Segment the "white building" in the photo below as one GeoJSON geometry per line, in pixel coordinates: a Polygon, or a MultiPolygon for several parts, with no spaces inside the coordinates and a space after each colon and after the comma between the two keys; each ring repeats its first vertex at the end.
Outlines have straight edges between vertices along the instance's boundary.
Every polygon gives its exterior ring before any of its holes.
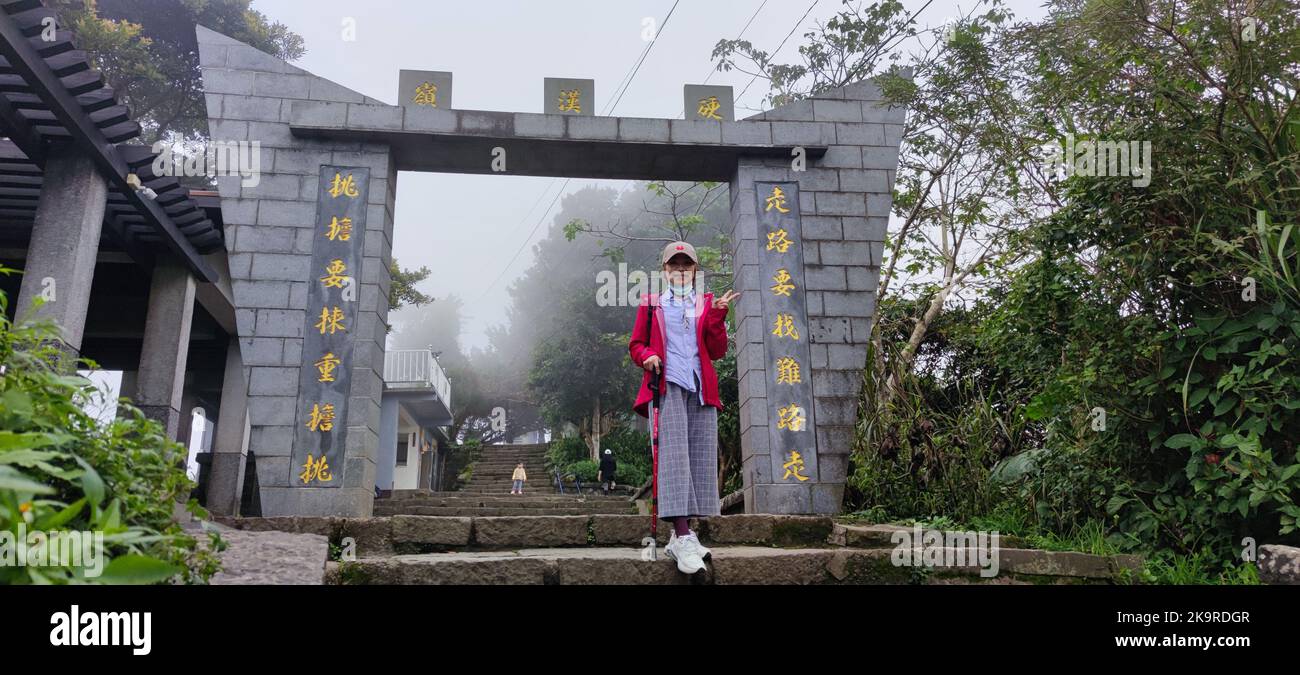
{"type": "Polygon", "coordinates": [[[389,350],[385,356],[384,387],[382,398],[379,443],[376,471],[376,487],[384,496],[393,490],[440,489],[448,440],[445,428],[452,423],[450,382],[431,350],[389,350]]]}

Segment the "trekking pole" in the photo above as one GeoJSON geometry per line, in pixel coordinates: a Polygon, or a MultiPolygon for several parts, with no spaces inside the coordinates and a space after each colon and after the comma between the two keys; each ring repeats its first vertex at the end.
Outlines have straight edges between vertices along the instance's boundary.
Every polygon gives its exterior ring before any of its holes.
{"type": "MultiPolygon", "coordinates": [[[[659,419],[660,405],[660,371],[662,367],[662,361],[650,374],[650,390],[652,394],[650,419],[651,425],[652,477],[651,510],[651,538],[657,545],[658,482],[659,419]]],[[[647,344],[651,343],[651,337],[654,332],[654,308],[652,303],[647,303],[645,307],[647,322],[647,344]]]]}
{"type": "Polygon", "coordinates": [[[658,477],[660,393],[659,372],[657,368],[651,373],[650,388],[652,395],[651,417],[652,421],[651,438],[652,460],[652,488],[651,511],[652,518],[651,529],[652,540],[657,541],[657,518],[658,477]]]}

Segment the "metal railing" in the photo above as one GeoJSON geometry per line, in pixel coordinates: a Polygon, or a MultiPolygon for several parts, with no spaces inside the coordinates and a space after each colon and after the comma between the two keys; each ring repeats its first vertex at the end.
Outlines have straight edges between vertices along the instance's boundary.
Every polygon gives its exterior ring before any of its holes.
{"type": "Polygon", "coordinates": [[[391,388],[414,389],[428,388],[433,390],[450,410],[450,383],[441,366],[429,350],[396,350],[387,352],[385,356],[384,378],[385,384],[391,388]]]}

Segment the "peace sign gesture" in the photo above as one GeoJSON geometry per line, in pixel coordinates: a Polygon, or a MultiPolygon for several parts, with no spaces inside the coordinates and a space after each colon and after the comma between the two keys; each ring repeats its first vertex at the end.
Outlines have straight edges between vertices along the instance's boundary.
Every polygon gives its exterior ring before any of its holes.
{"type": "Polygon", "coordinates": [[[719,297],[715,296],[712,300],[712,307],[716,310],[727,311],[730,302],[736,299],[740,296],[739,292],[728,290],[723,296],[719,297]]]}

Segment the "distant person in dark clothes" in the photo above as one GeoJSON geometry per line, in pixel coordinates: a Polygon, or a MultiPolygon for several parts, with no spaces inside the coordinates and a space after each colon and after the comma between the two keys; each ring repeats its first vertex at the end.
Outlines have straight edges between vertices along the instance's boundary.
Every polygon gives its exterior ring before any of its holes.
{"type": "Polygon", "coordinates": [[[616,482],[616,462],[610,449],[605,449],[599,466],[598,480],[602,483],[602,487],[606,496],[614,489],[616,482]]]}

